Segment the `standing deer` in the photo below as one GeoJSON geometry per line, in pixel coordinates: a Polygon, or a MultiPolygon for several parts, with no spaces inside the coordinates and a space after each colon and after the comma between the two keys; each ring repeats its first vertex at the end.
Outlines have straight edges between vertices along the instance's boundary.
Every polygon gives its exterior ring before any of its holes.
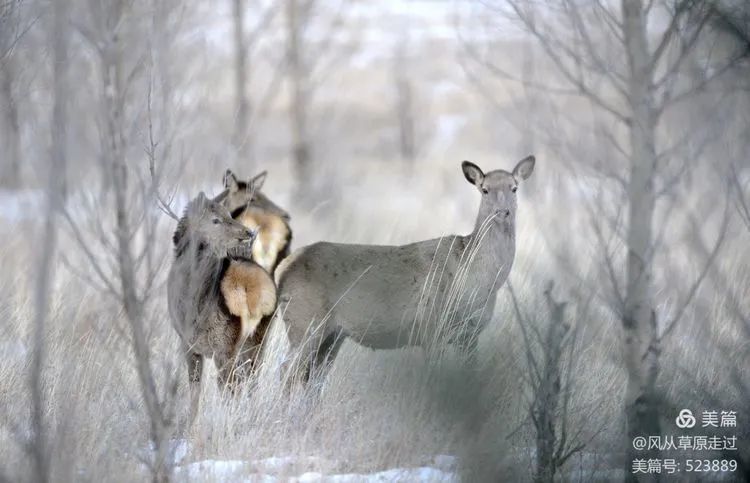
{"type": "Polygon", "coordinates": [[[223,204],[230,212],[232,217],[240,222],[248,228],[256,230],[258,234],[252,248],[254,260],[265,269],[272,274],[281,260],[289,254],[291,243],[292,233],[289,225],[290,217],[288,213],[279,207],[260,191],[268,173],[264,171],[248,181],[239,181],[231,170],[227,170],[224,176],[224,182],[225,190],[214,199],[223,204]]]}
{"type": "Polygon", "coordinates": [[[390,349],[410,345],[427,345],[442,339],[457,346],[472,359],[478,335],[492,316],[497,292],[509,275],[515,255],[516,190],[520,181],[529,178],[534,168],[535,158],[530,156],[520,161],[512,171],[496,170],[485,173],[476,165],[467,161],[462,162],[463,175],[480,192],[481,200],[473,232],[465,236],[455,235],[399,246],[356,245],[321,242],[299,249],[281,263],[275,274],[281,301],[276,315],[283,318],[292,350],[296,355],[290,374],[308,379],[313,368],[326,369],[335,357],[345,338],[349,338],[363,346],[375,349],[390,349]]]}
{"type": "Polygon", "coordinates": [[[265,327],[276,307],[276,288],[269,274],[262,268],[251,260],[251,245],[257,234],[232,218],[226,208],[201,194],[188,204],[173,236],[175,259],[168,275],[168,303],[171,320],[180,337],[187,362],[191,395],[190,422],[194,420],[198,410],[204,358],[213,358],[219,371],[219,382],[225,384],[235,383],[235,370],[239,364],[247,362],[251,365],[257,350],[241,351],[248,338],[256,339],[256,331],[265,332],[265,327]]]}

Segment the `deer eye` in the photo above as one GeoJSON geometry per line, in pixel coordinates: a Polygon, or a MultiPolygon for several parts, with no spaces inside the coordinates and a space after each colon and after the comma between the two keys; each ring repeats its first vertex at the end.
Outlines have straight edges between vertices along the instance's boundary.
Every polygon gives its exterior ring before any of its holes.
{"type": "Polygon", "coordinates": [[[212,224],[219,224],[220,222],[221,221],[217,218],[213,218],[212,222],[214,223],[212,224]]]}
{"type": "Polygon", "coordinates": [[[488,189],[483,187],[482,190],[481,188],[482,193],[486,194],[488,193],[488,189]]]}
{"type": "Polygon", "coordinates": [[[517,186],[513,186],[511,191],[514,193],[516,193],[517,190],[517,186]]]}

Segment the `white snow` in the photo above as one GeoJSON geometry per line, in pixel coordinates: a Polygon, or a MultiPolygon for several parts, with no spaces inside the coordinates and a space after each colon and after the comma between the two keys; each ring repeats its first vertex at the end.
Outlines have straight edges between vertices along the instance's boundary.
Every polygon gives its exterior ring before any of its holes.
{"type": "MultiPolygon", "coordinates": [[[[207,480],[219,482],[241,481],[247,478],[246,471],[249,466],[248,462],[239,460],[204,460],[177,467],[174,471],[174,476],[178,481],[207,480]]],[[[268,479],[264,478],[258,481],[277,481],[272,477],[268,475],[268,479]]]]}
{"type": "Polygon", "coordinates": [[[33,218],[39,215],[44,204],[44,191],[28,189],[29,190],[0,190],[0,221],[13,222],[17,222],[33,218]]]}
{"type": "MultiPolygon", "coordinates": [[[[178,466],[174,469],[174,476],[177,481],[198,481],[234,482],[243,481],[274,482],[287,481],[295,483],[325,482],[331,483],[379,482],[457,482],[459,477],[453,472],[431,467],[399,468],[370,473],[326,474],[314,471],[305,472],[297,476],[290,475],[287,469],[292,466],[299,466],[300,462],[314,463],[322,461],[316,458],[273,457],[254,461],[232,460],[204,460],[178,466]]],[[[442,466],[453,466],[452,457],[436,457],[435,462],[442,462],[442,466]]]]}
{"type": "Polygon", "coordinates": [[[356,473],[333,475],[323,475],[319,473],[305,473],[296,478],[289,479],[293,482],[306,483],[317,482],[338,483],[373,482],[453,482],[459,480],[455,474],[428,467],[422,467],[410,469],[394,469],[368,474],[360,474],[356,473]]]}
{"type": "Polygon", "coordinates": [[[0,359],[5,360],[19,360],[25,358],[28,352],[26,346],[21,342],[17,340],[13,341],[0,342],[0,359]]]}

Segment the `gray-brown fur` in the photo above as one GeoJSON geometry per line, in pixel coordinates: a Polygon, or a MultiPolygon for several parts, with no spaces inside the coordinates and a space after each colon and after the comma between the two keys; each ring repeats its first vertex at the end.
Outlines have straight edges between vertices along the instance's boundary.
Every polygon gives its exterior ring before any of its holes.
{"type": "Polygon", "coordinates": [[[469,354],[473,354],[478,334],[492,317],[496,294],[510,272],[515,252],[516,189],[519,182],[532,174],[535,160],[531,155],[518,163],[513,172],[498,170],[484,174],[476,165],[465,161],[462,166],[466,179],[478,189],[482,197],[473,232],[467,236],[453,235],[402,246],[352,245],[322,242],[299,249],[281,263],[275,274],[281,301],[278,314],[283,316],[296,365],[293,374],[309,376],[310,366],[324,366],[332,360],[344,339],[348,336],[361,345],[375,349],[397,348],[406,345],[425,345],[438,341],[454,343],[469,354]]]}
{"type": "Polygon", "coordinates": [[[264,195],[261,190],[268,173],[264,171],[247,181],[240,181],[231,170],[227,170],[224,176],[224,182],[225,190],[214,199],[220,202],[230,211],[233,218],[241,222],[247,227],[257,231],[258,235],[253,245],[253,256],[255,261],[272,274],[281,260],[288,256],[291,246],[292,232],[289,224],[290,220],[289,214],[264,195]]]}
{"type": "Polygon", "coordinates": [[[191,421],[197,412],[203,363],[205,358],[213,358],[218,368],[221,382],[228,382],[236,363],[236,358],[242,345],[243,323],[241,317],[231,313],[222,294],[222,282],[224,275],[233,263],[242,264],[249,263],[250,249],[255,233],[231,218],[230,214],[224,206],[207,198],[202,193],[188,204],[173,236],[175,258],[168,276],[168,302],[171,321],[180,337],[187,360],[191,393],[191,421]]]}

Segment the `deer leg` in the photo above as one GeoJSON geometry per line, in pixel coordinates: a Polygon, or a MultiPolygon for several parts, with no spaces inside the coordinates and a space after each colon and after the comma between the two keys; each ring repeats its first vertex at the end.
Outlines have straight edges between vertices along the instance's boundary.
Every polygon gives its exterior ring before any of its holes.
{"type": "Polygon", "coordinates": [[[285,390],[287,394],[291,393],[292,389],[298,381],[305,386],[310,377],[310,373],[312,362],[315,356],[315,349],[317,342],[317,338],[307,339],[298,346],[290,343],[290,349],[286,360],[282,363],[281,372],[281,376],[285,382],[285,390]]]}
{"type": "Polygon", "coordinates": [[[198,354],[187,351],[186,354],[186,359],[188,370],[188,376],[190,395],[190,405],[189,426],[192,426],[196,418],[199,409],[201,388],[201,382],[203,367],[203,356],[198,354]]]}
{"type": "Polygon", "coordinates": [[[314,366],[310,372],[314,370],[314,376],[323,379],[332,365],[346,337],[341,330],[336,330],[323,339],[315,355],[314,366]]]}
{"type": "Polygon", "coordinates": [[[230,394],[235,395],[239,381],[238,367],[242,350],[247,339],[253,335],[262,318],[260,317],[254,317],[250,315],[248,311],[244,311],[240,318],[240,326],[237,335],[233,344],[220,367],[220,383],[224,386],[223,388],[228,390],[230,394]]]}
{"type": "Polygon", "coordinates": [[[234,347],[231,362],[233,374],[232,373],[233,379],[237,377],[236,373],[239,368],[239,364],[244,346],[248,338],[252,337],[261,321],[262,317],[260,316],[253,316],[248,311],[244,311],[241,317],[241,326],[239,335],[234,347]]]}

